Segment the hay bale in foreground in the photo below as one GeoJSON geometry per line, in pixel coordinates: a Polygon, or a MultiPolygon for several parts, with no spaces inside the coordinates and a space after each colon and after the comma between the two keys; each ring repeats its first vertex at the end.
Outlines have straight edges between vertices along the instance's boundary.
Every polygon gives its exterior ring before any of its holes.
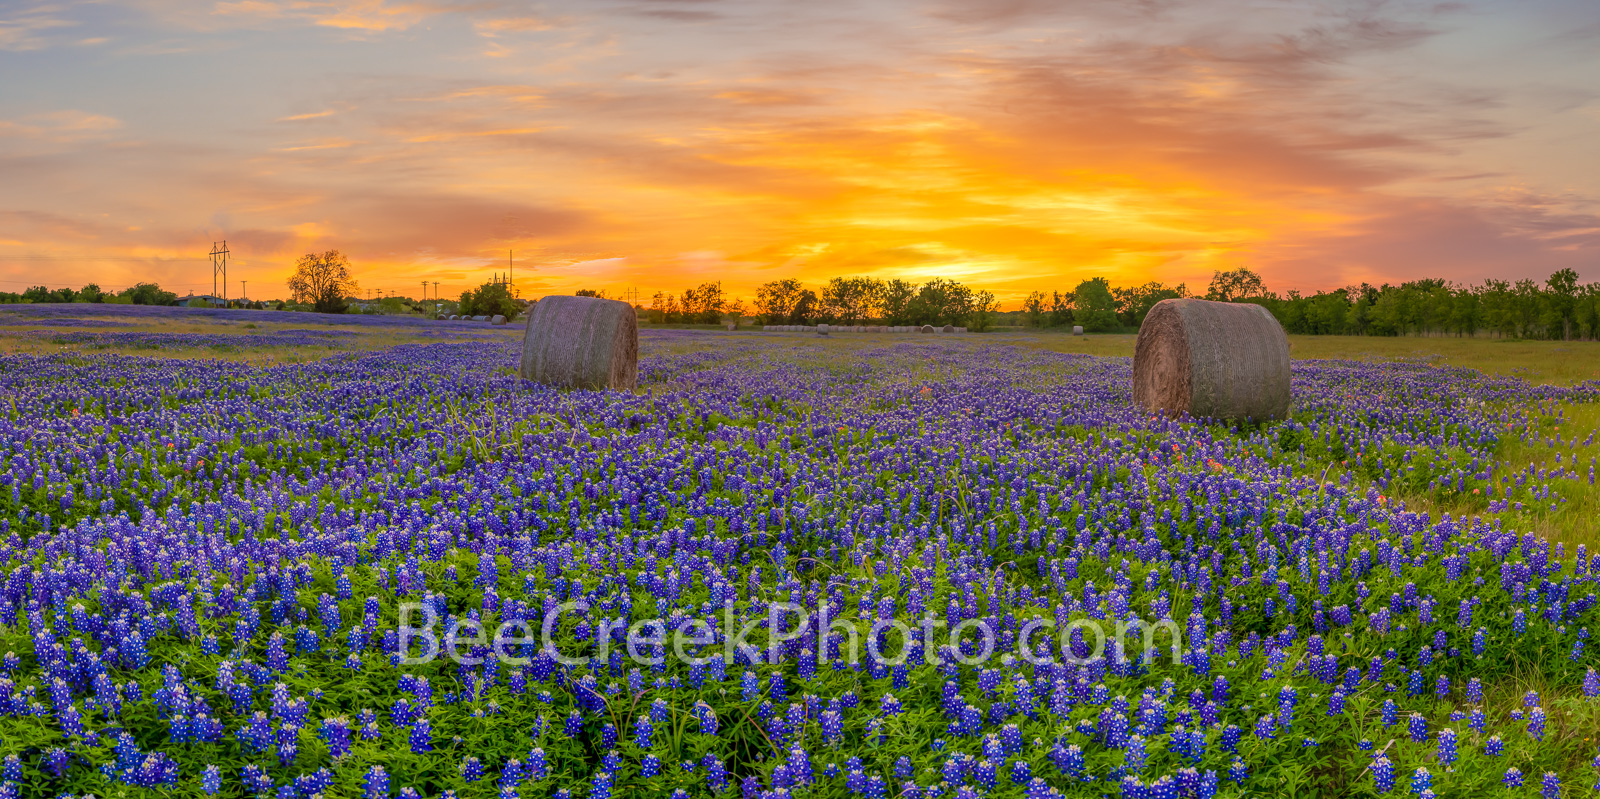
{"type": "Polygon", "coordinates": [[[541,299],[530,311],[526,327],[519,374],[525,379],[561,387],[596,389],[632,390],[636,387],[638,342],[636,313],[629,303],[589,297],[554,296],[541,299]]]}
{"type": "Polygon", "coordinates": [[[1173,415],[1184,413],[1199,417],[1262,421],[1285,417],[1290,401],[1290,371],[1288,342],[1283,329],[1267,309],[1256,304],[1215,302],[1195,299],[1168,299],[1155,304],[1139,330],[1134,358],[1133,399],[1144,408],[1173,415]]]}

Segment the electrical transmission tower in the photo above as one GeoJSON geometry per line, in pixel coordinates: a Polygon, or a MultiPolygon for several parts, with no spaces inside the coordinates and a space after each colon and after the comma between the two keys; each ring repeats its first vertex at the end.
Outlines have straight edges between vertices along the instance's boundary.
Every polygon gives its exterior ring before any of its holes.
{"type": "Polygon", "coordinates": [[[221,285],[221,296],[226,308],[226,296],[227,292],[226,285],[226,265],[229,252],[225,240],[218,247],[218,243],[214,242],[213,249],[210,254],[212,259],[214,284],[213,285],[213,297],[217,296],[219,277],[221,285]]]}

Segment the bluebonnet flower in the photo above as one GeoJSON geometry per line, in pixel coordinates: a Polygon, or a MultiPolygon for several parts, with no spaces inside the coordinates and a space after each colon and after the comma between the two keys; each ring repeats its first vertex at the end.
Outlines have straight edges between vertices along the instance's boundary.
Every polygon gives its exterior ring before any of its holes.
{"type": "Polygon", "coordinates": [[[635,744],[641,748],[649,750],[653,745],[654,726],[650,717],[646,715],[639,715],[635,723],[635,744]]]}
{"type": "Polygon", "coordinates": [[[1413,793],[1420,794],[1425,790],[1431,788],[1433,778],[1431,773],[1424,767],[1419,767],[1413,773],[1411,780],[1411,789],[1413,793]]]}
{"type": "Polygon", "coordinates": [[[1413,742],[1422,742],[1427,740],[1428,736],[1426,720],[1421,714],[1413,712],[1408,719],[1408,735],[1413,742]]]}
{"type": "Polygon", "coordinates": [[[1376,790],[1380,793],[1387,793],[1393,788],[1395,781],[1395,773],[1393,763],[1386,757],[1380,756],[1372,763],[1372,772],[1376,790]]]}
{"type": "Polygon", "coordinates": [[[1556,773],[1547,771],[1543,773],[1541,784],[1541,794],[1542,799],[1559,799],[1560,795],[1560,778],[1556,773]]]}
{"type": "Polygon", "coordinates": [[[363,794],[366,799],[386,799],[390,794],[390,781],[388,775],[382,766],[374,765],[369,769],[363,782],[363,794]]]}
{"type": "Polygon", "coordinates": [[[1455,731],[1450,728],[1445,728],[1439,732],[1437,753],[1438,759],[1447,767],[1453,764],[1457,758],[1457,737],[1455,731]]]}

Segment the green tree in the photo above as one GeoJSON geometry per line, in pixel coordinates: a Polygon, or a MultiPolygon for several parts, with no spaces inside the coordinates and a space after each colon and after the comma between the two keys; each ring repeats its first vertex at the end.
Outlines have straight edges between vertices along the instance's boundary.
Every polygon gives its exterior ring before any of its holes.
{"type": "Polygon", "coordinates": [[[758,286],[754,303],[757,317],[761,324],[795,324],[791,321],[804,291],[801,282],[793,278],[773,281],[758,286]]]}
{"type": "Polygon", "coordinates": [[[1576,319],[1578,292],[1578,274],[1570,268],[1560,270],[1551,275],[1546,282],[1548,288],[1547,297],[1553,324],[1550,325],[1553,334],[1555,328],[1559,327],[1563,341],[1570,339],[1573,326],[1576,319]]]}
{"type": "Polygon", "coordinates": [[[1115,329],[1119,322],[1116,310],[1116,302],[1108,280],[1102,277],[1096,277],[1081,282],[1073,291],[1073,310],[1074,320],[1088,331],[1101,332],[1115,329]]]}
{"type": "Polygon", "coordinates": [[[682,311],[676,296],[666,292],[657,292],[653,297],[649,312],[650,321],[657,323],[673,323],[681,321],[682,311]]]}
{"type": "Polygon", "coordinates": [[[1075,323],[1073,309],[1074,296],[1071,292],[1063,293],[1052,291],[1052,301],[1047,322],[1048,326],[1063,326],[1075,323]]]}
{"type": "Polygon", "coordinates": [[[725,309],[726,302],[720,282],[709,282],[685,291],[680,301],[684,321],[689,323],[714,324],[719,321],[725,309]]]}
{"type": "Polygon", "coordinates": [[[821,315],[829,320],[843,324],[858,324],[876,315],[879,309],[885,286],[882,281],[865,277],[840,278],[836,276],[825,285],[819,296],[821,315]]]}
{"type": "Polygon", "coordinates": [[[917,293],[917,285],[901,278],[895,278],[885,282],[878,305],[885,325],[902,326],[911,324],[910,311],[911,303],[917,293]]]}
{"type": "Polygon", "coordinates": [[[917,293],[908,304],[907,313],[913,325],[927,325],[964,324],[972,310],[974,297],[971,289],[955,281],[936,277],[920,287],[917,293]]]}
{"type": "Polygon", "coordinates": [[[1225,302],[1236,302],[1248,297],[1261,297],[1266,295],[1264,283],[1258,275],[1246,268],[1215,272],[1208,288],[1206,299],[1225,302]]]}
{"type": "Polygon", "coordinates": [[[1032,328],[1044,327],[1047,319],[1047,312],[1045,306],[1045,295],[1040,291],[1035,290],[1029,293],[1022,303],[1022,315],[1025,326],[1032,328]]]}
{"type": "Polygon", "coordinates": [[[981,332],[989,330],[993,326],[994,318],[998,310],[998,304],[993,293],[986,290],[973,292],[969,310],[966,317],[967,327],[974,332],[981,332]]]}
{"type": "Polygon", "coordinates": [[[143,282],[118,292],[117,297],[136,305],[160,305],[167,306],[176,304],[178,298],[174,292],[162,290],[157,283],[143,282]]]}
{"type": "Polygon", "coordinates": [[[514,319],[523,308],[510,294],[509,286],[502,282],[490,281],[482,284],[475,290],[463,292],[458,305],[460,316],[504,316],[508,321],[514,319]]]}
{"type": "Polygon", "coordinates": [[[320,254],[310,253],[305,255],[297,262],[295,273],[287,283],[293,302],[311,305],[317,312],[332,313],[343,313],[347,308],[346,297],[358,290],[358,285],[351,273],[348,259],[337,250],[330,250],[320,254]]]}
{"type": "Polygon", "coordinates": [[[1169,287],[1154,280],[1141,286],[1129,289],[1113,289],[1113,295],[1116,302],[1116,309],[1123,324],[1135,327],[1141,326],[1144,319],[1154,305],[1163,300],[1181,298],[1187,296],[1186,288],[1182,283],[1175,287],[1169,287]]]}

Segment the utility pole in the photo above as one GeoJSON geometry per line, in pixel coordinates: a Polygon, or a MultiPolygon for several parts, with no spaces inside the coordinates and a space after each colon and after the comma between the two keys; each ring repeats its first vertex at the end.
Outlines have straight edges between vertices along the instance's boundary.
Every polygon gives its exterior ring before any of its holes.
{"type": "Polygon", "coordinates": [[[422,295],[423,300],[427,299],[426,295],[426,291],[428,283],[425,279],[422,283],[423,290],[422,295]]]}
{"type": "Polygon", "coordinates": [[[248,296],[247,291],[247,280],[241,280],[241,300],[245,300],[248,296]]]}
{"type": "Polygon", "coordinates": [[[435,280],[434,284],[435,290],[435,300],[439,300],[439,292],[438,290],[439,282],[435,280]]]}
{"type": "Polygon", "coordinates": [[[212,259],[213,271],[213,296],[217,294],[218,282],[220,276],[222,298],[226,307],[226,262],[229,251],[224,240],[219,247],[215,241],[210,255],[212,259]]]}
{"type": "Polygon", "coordinates": [[[514,282],[514,267],[513,250],[508,249],[508,277],[507,284],[508,294],[512,293],[511,289],[514,282]]]}

